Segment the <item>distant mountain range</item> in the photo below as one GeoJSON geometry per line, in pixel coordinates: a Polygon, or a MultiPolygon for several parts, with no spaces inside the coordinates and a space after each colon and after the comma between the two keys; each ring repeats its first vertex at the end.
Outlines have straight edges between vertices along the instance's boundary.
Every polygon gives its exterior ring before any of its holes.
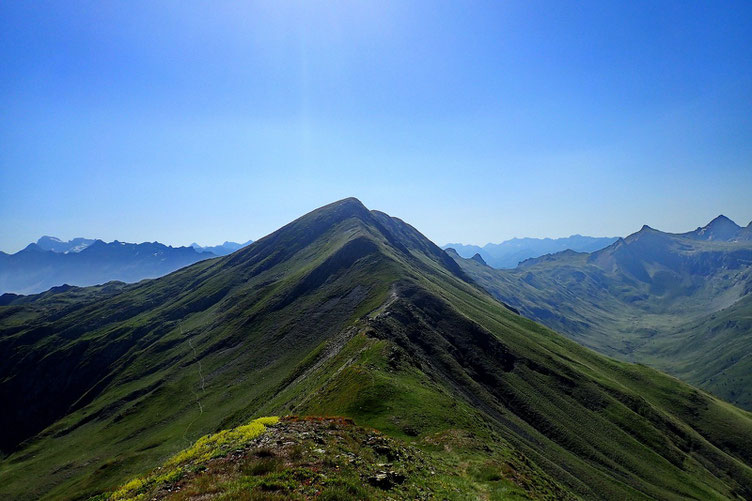
{"type": "Polygon", "coordinates": [[[66,242],[56,237],[48,236],[43,236],[35,243],[39,248],[43,250],[60,253],[79,252],[94,243],[97,239],[90,239],[79,237],[66,242]]]}
{"type": "Polygon", "coordinates": [[[252,240],[248,240],[247,242],[241,243],[226,241],[223,244],[214,246],[201,246],[194,242],[190,246],[200,252],[209,252],[215,255],[220,256],[227,255],[252,243],[252,240]]]}
{"type": "MultiPolygon", "coordinates": [[[[42,236],[36,243],[41,249],[60,253],[79,252],[97,241],[99,239],[90,239],[78,237],[68,241],[64,241],[56,237],[48,236],[42,236]]],[[[214,246],[202,246],[194,242],[189,246],[200,252],[209,252],[217,256],[227,255],[254,242],[251,239],[244,243],[239,243],[226,240],[223,244],[214,246]]]]}
{"type": "Polygon", "coordinates": [[[136,282],[145,278],[156,278],[198,261],[230,253],[246,245],[227,241],[222,246],[202,247],[195,244],[190,247],[174,247],[155,242],[138,244],[115,241],[108,243],[98,239],[76,238],[66,242],[52,236],[44,236],[15,254],[0,253],[0,294],[7,293],[27,294],[41,292],[56,286],[68,285],[85,286],[105,283],[111,281],[136,282]]]}
{"type": "Polygon", "coordinates": [[[654,366],[708,390],[744,408],[752,409],[752,223],[743,228],[724,216],[719,216],[703,227],[681,234],[666,233],[647,227],[600,250],[590,253],[566,251],[527,260],[511,271],[494,269],[475,259],[465,259],[449,250],[463,270],[493,295],[530,318],[540,322],[601,353],[654,366]]]}
{"type": "Polygon", "coordinates": [[[603,248],[616,241],[619,237],[598,237],[584,236],[576,234],[565,238],[514,238],[497,244],[489,243],[482,247],[475,245],[466,245],[459,243],[452,243],[445,245],[443,249],[452,248],[463,258],[470,258],[477,254],[490,266],[496,268],[514,268],[522,261],[547,254],[567,250],[582,252],[592,252],[603,248]]]}

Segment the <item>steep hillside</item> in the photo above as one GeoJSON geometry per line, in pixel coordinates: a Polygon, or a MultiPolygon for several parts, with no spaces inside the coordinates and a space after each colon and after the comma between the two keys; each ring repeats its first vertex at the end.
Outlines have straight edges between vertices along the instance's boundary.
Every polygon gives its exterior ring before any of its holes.
{"type": "Polygon", "coordinates": [[[200,262],[162,278],[133,285],[111,284],[96,288],[76,288],[14,299],[0,309],[0,400],[7,404],[0,418],[0,447],[6,455],[0,464],[0,495],[16,499],[78,498],[114,489],[130,478],[144,475],[204,434],[240,425],[260,415],[343,415],[428,454],[431,461],[444,458],[459,467],[446,469],[459,497],[463,489],[492,490],[491,477],[532,497],[700,499],[749,498],[752,494],[752,415],[654,370],[607,359],[512,312],[472,283],[455,261],[410,226],[348,198],[312,212],[245,248],[225,257],[200,262]],[[470,478],[488,462],[494,476],[470,478]]]}
{"type": "Polygon", "coordinates": [[[592,253],[563,252],[526,261],[514,270],[495,270],[475,261],[455,257],[469,275],[493,295],[527,316],[563,333],[582,344],[605,354],[658,367],[746,408],[752,408],[752,371],[744,370],[752,345],[748,321],[752,288],[752,241],[748,240],[746,229],[721,216],[702,228],[683,234],[663,233],[648,226],[602,250],[592,253]]]}

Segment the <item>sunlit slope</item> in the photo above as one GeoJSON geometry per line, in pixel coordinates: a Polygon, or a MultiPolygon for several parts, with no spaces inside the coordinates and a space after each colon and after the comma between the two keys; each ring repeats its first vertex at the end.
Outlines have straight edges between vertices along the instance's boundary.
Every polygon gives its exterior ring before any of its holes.
{"type": "Polygon", "coordinates": [[[722,499],[752,497],[752,415],[653,370],[609,360],[511,312],[468,280],[454,261],[409,225],[348,199],[313,212],[231,256],[200,263],[163,278],[131,286],[80,289],[21,300],[0,309],[1,395],[12,411],[2,416],[4,461],[0,464],[0,493],[18,498],[86,496],[113,487],[152,468],[203,434],[246,423],[254,416],[296,414],[343,415],[436,453],[455,455],[459,464],[483,460],[526,467],[526,481],[516,480],[536,496],[571,494],[588,498],[722,499]]]}

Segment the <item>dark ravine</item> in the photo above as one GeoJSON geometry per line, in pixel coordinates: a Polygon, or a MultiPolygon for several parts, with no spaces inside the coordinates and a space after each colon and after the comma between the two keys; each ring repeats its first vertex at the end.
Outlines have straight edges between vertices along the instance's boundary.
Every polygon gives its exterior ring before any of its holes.
{"type": "Polygon", "coordinates": [[[591,499],[750,498],[752,489],[752,415],[650,368],[615,361],[597,354],[511,311],[486,292],[447,254],[403,221],[365,208],[357,199],[346,199],[318,209],[231,255],[194,264],[158,279],[128,285],[116,284],[6,299],[0,310],[0,396],[14,411],[0,415],[0,496],[13,499],[80,498],[107,492],[163,463],[190,439],[249,422],[253,417],[286,414],[344,416],[422,451],[432,460],[492,466],[494,480],[480,480],[461,468],[450,474],[458,489],[492,489],[498,480],[535,498],[573,496],[591,499]],[[201,413],[197,407],[194,394],[201,388],[201,413]]]}

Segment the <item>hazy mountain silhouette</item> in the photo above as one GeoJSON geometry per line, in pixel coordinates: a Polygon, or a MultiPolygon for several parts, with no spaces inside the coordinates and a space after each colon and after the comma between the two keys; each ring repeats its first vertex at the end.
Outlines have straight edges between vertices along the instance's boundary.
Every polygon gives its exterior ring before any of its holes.
{"type": "Polygon", "coordinates": [[[200,252],[190,247],[170,247],[157,242],[136,244],[116,241],[109,243],[97,239],[86,246],[86,239],[75,239],[68,242],[62,242],[51,237],[42,237],[38,243],[29,244],[26,248],[14,254],[0,253],[0,293],[10,292],[24,294],[41,292],[53,287],[65,284],[81,286],[100,284],[111,281],[136,282],[145,278],[156,278],[189,264],[215,256],[208,252],[200,252]]]}
{"type": "Polygon", "coordinates": [[[532,258],[569,249],[580,252],[592,252],[603,248],[616,241],[618,237],[593,237],[578,235],[574,235],[564,238],[516,238],[496,244],[490,243],[482,247],[474,245],[466,245],[458,243],[446,244],[443,249],[453,248],[462,258],[470,258],[475,254],[480,255],[486,263],[495,268],[514,268],[522,261],[532,258]]]}
{"type": "Polygon", "coordinates": [[[42,236],[36,243],[41,249],[60,253],[79,252],[95,242],[97,240],[78,237],[66,242],[51,236],[42,236]]]}
{"type": "Polygon", "coordinates": [[[241,243],[226,241],[223,244],[214,246],[201,246],[194,242],[190,246],[200,252],[208,252],[218,256],[226,255],[247,246],[254,241],[249,239],[246,243],[241,243]]]}

